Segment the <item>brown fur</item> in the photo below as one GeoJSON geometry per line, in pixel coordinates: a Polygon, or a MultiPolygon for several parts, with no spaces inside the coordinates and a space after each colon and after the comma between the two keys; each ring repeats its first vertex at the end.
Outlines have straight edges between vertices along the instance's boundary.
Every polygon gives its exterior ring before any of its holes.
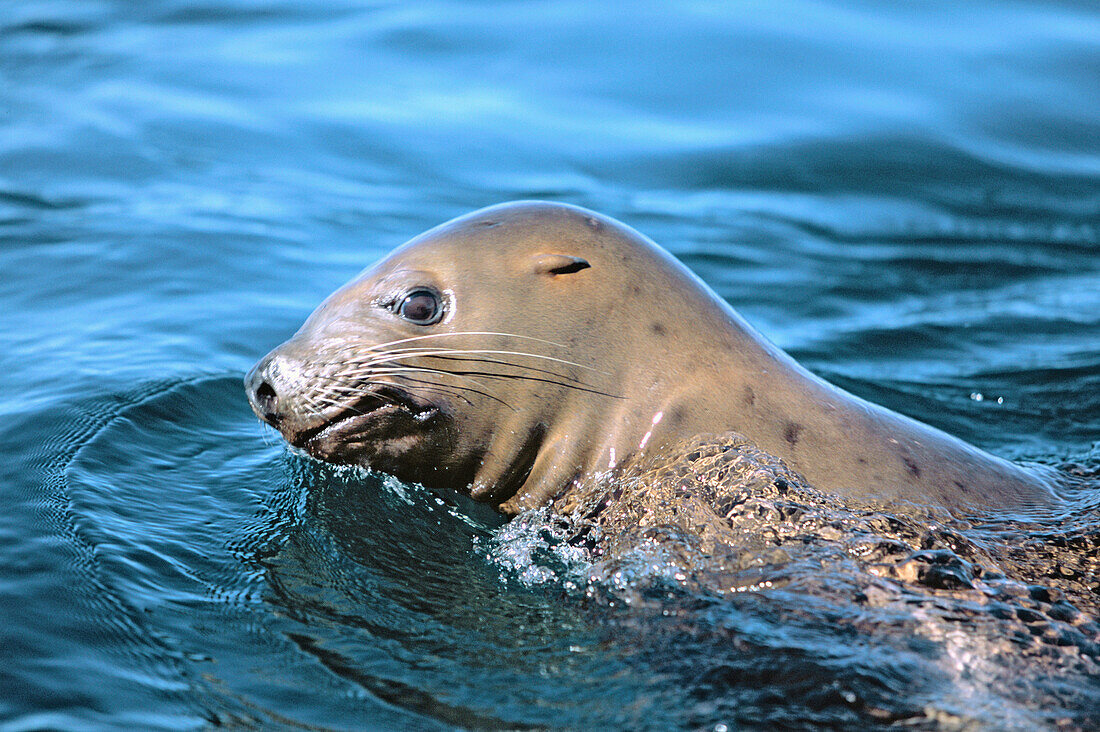
{"type": "Polygon", "coordinates": [[[510,512],[544,504],[576,477],[605,470],[641,449],[653,449],[700,434],[736,430],[781,459],[818,489],[846,496],[931,503],[951,509],[1014,507],[1054,502],[1047,477],[991,455],[938,430],[862,400],[814,376],[765,339],[672,256],[626,225],[583,209],[551,203],[523,202],[490,207],[444,224],[410,241],[326,300],[295,336],[260,362],[247,379],[251,400],[263,417],[256,390],[264,383],[278,396],[269,415],[286,437],[322,459],[363,464],[416,482],[454,486],[510,512]],[[403,345],[501,353],[470,362],[433,355],[405,355],[384,364],[421,369],[419,385],[404,371],[353,381],[345,364],[375,359],[381,344],[412,338],[403,345]],[[438,325],[420,326],[401,320],[384,304],[415,286],[429,286],[446,295],[447,315],[438,325]],[[383,382],[406,391],[409,399],[366,418],[347,411],[358,395],[369,394],[383,382]],[[303,443],[300,438],[342,419],[303,443]]]}

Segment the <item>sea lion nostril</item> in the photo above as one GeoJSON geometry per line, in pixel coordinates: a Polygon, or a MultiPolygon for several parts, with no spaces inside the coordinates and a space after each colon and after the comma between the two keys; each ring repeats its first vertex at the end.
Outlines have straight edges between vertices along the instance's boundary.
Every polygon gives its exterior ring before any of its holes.
{"type": "Polygon", "coordinates": [[[262,413],[263,419],[273,425],[277,424],[280,417],[277,410],[277,394],[272,386],[267,381],[263,381],[255,390],[254,394],[256,403],[262,413]]]}

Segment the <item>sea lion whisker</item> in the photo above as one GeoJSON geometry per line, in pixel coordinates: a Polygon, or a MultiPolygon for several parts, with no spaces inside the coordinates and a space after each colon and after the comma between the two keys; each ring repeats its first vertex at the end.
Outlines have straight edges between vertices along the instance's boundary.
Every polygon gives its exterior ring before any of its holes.
{"type": "Polygon", "coordinates": [[[304,393],[300,396],[303,402],[308,411],[308,416],[315,417],[319,417],[321,416],[320,412],[322,411],[315,402],[313,397],[308,393],[304,393]]]}
{"type": "MultiPolygon", "coordinates": [[[[348,372],[356,374],[367,374],[375,364],[386,363],[419,356],[434,358],[459,360],[450,354],[466,355],[471,354],[492,354],[511,355],[548,360],[610,376],[611,374],[586,365],[543,355],[519,351],[510,351],[479,349],[448,349],[417,347],[413,348],[392,350],[371,358],[362,360],[331,362],[343,365],[350,363],[354,366],[348,372]]],[[[495,363],[538,372],[584,384],[582,380],[572,376],[518,362],[489,359],[479,359],[484,363],[495,363]]]]}
{"type": "MultiPolygon", "coordinates": [[[[558,379],[544,378],[519,374],[513,374],[483,371],[457,371],[451,370],[410,367],[413,371],[428,372],[458,376],[479,376],[488,378],[507,379],[516,379],[542,382],[617,399],[623,399],[621,395],[609,393],[571,377],[567,377],[543,370],[537,370],[543,373],[558,377],[558,379]],[[574,383],[558,380],[567,378],[574,383]]],[[[509,362],[486,361],[503,365],[523,368],[522,365],[509,362]]],[[[364,366],[361,372],[365,377],[377,373],[364,366]]]]}
{"type": "Polygon", "coordinates": [[[541,382],[616,399],[624,399],[621,395],[605,392],[594,387],[569,383],[557,380],[519,374],[509,374],[479,371],[451,371],[447,373],[455,375],[477,375],[489,378],[504,379],[510,379],[541,382]]]}
{"type": "Polygon", "coordinates": [[[274,437],[270,433],[269,426],[261,422],[259,426],[261,430],[261,436],[264,443],[265,447],[274,447],[276,444],[274,437]]]}
{"type": "MultiPolygon", "coordinates": [[[[416,392],[434,393],[458,398],[470,406],[474,404],[472,400],[462,393],[463,389],[459,387],[450,387],[419,380],[408,379],[416,384],[415,389],[416,392]]],[[[466,391],[477,391],[468,389],[466,391]]],[[[398,376],[397,378],[405,378],[398,376]]]]}
{"type": "Polygon", "coordinates": [[[455,386],[445,385],[414,378],[403,374],[395,374],[393,378],[398,378],[415,383],[427,384],[430,387],[447,394],[444,389],[448,389],[454,394],[471,406],[474,404],[462,394],[463,391],[479,395],[497,402],[513,411],[517,411],[512,405],[495,395],[472,387],[453,385],[455,386]]]}
{"type": "MultiPolygon", "coordinates": [[[[452,352],[459,355],[417,354],[411,354],[406,358],[411,358],[418,355],[422,355],[426,358],[453,361],[464,361],[480,363],[489,363],[507,366],[545,374],[570,380],[579,383],[584,383],[581,379],[554,371],[522,363],[498,359],[465,357],[465,352],[456,350],[452,352]]],[[[395,357],[394,361],[401,360],[395,357]]]]}
{"type": "MultiPolygon", "coordinates": [[[[549,361],[583,369],[604,375],[611,376],[610,372],[602,371],[593,367],[564,359],[526,352],[492,349],[437,349],[432,351],[410,354],[423,356],[459,354],[470,355],[504,355],[521,356],[549,361]]],[[[386,352],[377,360],[372,360],[367,363],[384,363],[390,358],[410,357],[403,354],[392,355],[386,352]]]]}
{"type": "MultiPolygon", "coordinates": [[[[504,405],[510,409],[512,406],[497,396],[473,387],[447,384],[442,384],[421,379],[413,379],[404,372],[395,371],[385,374],[394,378],[427,385],[417,387],[421,390],[425,390],[427,386],[433,387],[433,391],[452,394],[461,397],[463,401],[472,406],[472,402],[462,395],[462,391],[479,395],[504,405]]],[[[384,384],[388,382],[370,381],[338,385],[336,391],[351,396],[362,392],[364,386],[372,384],[384,384]]],[[[465,374],[457,374],[446,371],[439,371],[439,375],[462,376],[465,374]]],[[[409,369],[407,373],[422,373],[423,369],[409,369]]]]}
{"type": "MultiPolygon", "coordinates": [[[[340,401],[333,396],[321,396],[322,403],[328,406],[338,408],[342,411],[351,411],[361,415],[368,414],[358,409],[354,405],[350,405],[343,401],[340,401]]],[[[387,395],[375,392],[371,392],[369,396],[383,402],[397,406],[403,406],[399,401],[387,395]]]]}
{"type": "MultiPolygon", "coordinates": [[[[452,372],[446,370],[408,366],[391,366],[384,369],[366,369],[349,372],[338,377],[332,376],[319,376],[319,378],[337,382],[340,386],[348,390],[361,390],[364,386],[374,382],[374,377],[385,376],[400,376],[407,373],[423,374],[427,373],[443,376],[455,376],[482,384],[475,376],[452,372]]],[[[493,395],[475,392],[496,399],[493,395]]],[[[421,380],[425,383],[432,383],[425,380],[421,380]]],[[[469,388],[467,387],[450,387],[454,388],[469,388]]]]}
{"type": "MultiPolygon", "coordinates": [[[[420,366],[405,366],[397,367],[389,366],[384,369],[362,368],[347,372],[348,378],[368,379],[374,376],[389,373],[407,372],[412,373],[416,372],[452,376],[474,380],[480,377],[489,377],[502,378],[519,375],[505,372],[457,371],[444,368],[435,368],[420,366]]],[[[495,359],[454,358],[434,356],[442,360],[476,363],[486,363],[510,367],[522,370],[532,371],[554,378],[546,380],[555,383],[560,383],[559,378],[590,389],[598,390],[598,387],[571,376],[559,374],[552,371],[495,359]]]]}
{"type": "Polygon", "coordinates": [[[431,358],[447,361],[474,363],[491,364],[510,367],[528,372],[538,373],[564,380],[591,388],[597,388],[596,386],[574,376],[522,363],[500,359],[468,357],[460,355],[461,356],[432,356],[431,358]]]}
{"type": "Polygon", "coordinates": [[[334,402],[334,397],[360,397],[368,395],[397,405],[401,404],[391,396],[375,391],[365,394],[364,387],[372,385],[379,386],[391,385],[386,382],[365,380],[352,380],[330,375],[317,375],[315,378],[330,382],[312,395],[305,394],[301,397],[307,401],[314,398],[321,399],[330,406],[346,407],[346,402],[334,402]]]}
{"type": "MultiPolygon", "coordinates": [[[[449,385],[409,378],[406,373],[432,373],[442,376],[454,376],[477,382],[476,377],[443,370],[399,366],[369,371],[369,377],[386,376],[398,377],[421,384],[417,389],[424,390],[431,386],[435,392],[457,396],[472,406],[472,402],[461,393],[464,391],[490,399],[514,410],[512,406],[497,396],[482,390],[467,386],[449,385]]],[[[319,375],[316,377],[336,384],[327,386],[321,393],[327,395],[335,393],[342,396],[360,396],[365,387],[372,385],[385,385],[389,382],[382,382],[371,378],[354,380],[341,374],[340,376],[319,375]]]]}
{"type": "Polygon", "coordinates": [[[488,331],[453,331],[449,332],[426,334],[392,341],[371,346],[367,350],[374,350],[387,349],[391,346],[409,342],[438,338],[461,336],[494,336],[514,338],[539,342],[565,349],[569,349],[567,345],[544,339],[515,333],[488,331]]]}
{"type": "MultiPolygon", "coordinates": [[[[475,381],[475,377],[469,375],[442,370],[426,369],[407,367],[392,369],[377,375],[388,376],[424,385],[417,388],[425,391],[428,386],[440,393],[450,394],[459,397],[472,406],[473,402],[463,396],[462,391],[478,395],[497,402],[514,411],[514,407],[495,394],[468,386],[442,384],[421,379],[414,379],[406,374],[413,374],[432,373],[442,376],[455,376],[475,381]]],[[[386,382],[368,380],[348,384],[338,384],[335,389],[352,397],[366,386],[372,384],[386,384],[386,382]]]]}

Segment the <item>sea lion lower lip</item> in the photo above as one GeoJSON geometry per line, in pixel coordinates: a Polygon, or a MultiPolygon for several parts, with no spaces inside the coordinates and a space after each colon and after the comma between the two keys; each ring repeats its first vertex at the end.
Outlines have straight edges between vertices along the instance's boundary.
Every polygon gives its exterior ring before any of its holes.
{"type": "Polygon", "coordinates": [[[396,405],[386,402],[379,402],[372,409],[354,411],[346,410],[325,423],[295,435],[294,439],[289,441],[293,446],[304,449],[311,443],[338,429],[346,428],[353,422],[368,422],[373,418],[379,416],[385,409],[393,412],[399,409],[396,405]]]}
{"type": "Polygon", "coordinates": [[[410,419],[420,423],[425,422],[438,411],[434,407],[412,404],[391,395],[372,394],[347,407],[341,412],[325,423],[303,431],[288,442],[299,449],[306,449],[313,443],[318,443],[327,439],[335,432],[358,432],[387,416],[407,415],[410,419]]]}

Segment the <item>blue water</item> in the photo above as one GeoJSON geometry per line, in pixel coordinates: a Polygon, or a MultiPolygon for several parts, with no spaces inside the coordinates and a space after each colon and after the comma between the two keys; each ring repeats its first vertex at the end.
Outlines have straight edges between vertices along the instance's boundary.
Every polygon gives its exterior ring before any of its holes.
{"type": "Polygon", "coordinates": [[[940,645],[908,648],[807,625],[774,623],[809,601],[789,592],[711,606],[679,629],[659,607],[643,613],[571,592],[550,559],[524,555],[524,534],[480,506],[381,478],[331,470],[291,454],[251,416],[239,382],[255,360],[290,335],[323,297],[401,241],[458,214],[507,199],[542,198],[583,205],[624,221],[666,246],[771,339],[817,373],[852,391],[1010,458],[1100,469],[1100,10],[1083,2],[766,3],[368,2],[21,0],[0,5],[0,552],[0,724],[9,729],[264,727],[380,728],[798,728],[807,726],[952,728],[971,701],[978,728],[1100,725],[1100,675],[1085,663],[1035,716],[1016,710],[976,675],[959,682],[920,675],[940,645]]]}

